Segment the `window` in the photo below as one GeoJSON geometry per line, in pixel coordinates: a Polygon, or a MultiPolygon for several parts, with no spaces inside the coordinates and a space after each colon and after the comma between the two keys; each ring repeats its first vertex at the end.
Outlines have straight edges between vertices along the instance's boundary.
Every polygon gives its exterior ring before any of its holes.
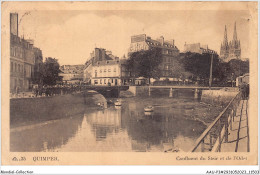
{"type": "Polygon", "coordinates": [[[104,79],[104,84],[106,84],[106,79],[104,79]]]}
{"type": "Polygon", "coordinates": [[[100,69],[100,73],[102,73],[102,69],[100,69]]]}
{"type": "Polygon", "coordinates": [[[108,69],[108,72],[111,72],[111,69],[108,69]]]}
{"type": "Polygon", "coordinates": [[[104,72],[106,72],[106,69],[104,69],[104,72]]]}
{"type": "Polygon", "coordinates": [[[112,82],[113,84],[113,80],[112,78],[112,82]]]}
{"type": "Polygon", "coordinates": [[[100,79],[100,84],[102,84],[102,79],[100,79]]]}
{"type": "Polygon", "coordinates": [[[116,72],[116,68],[114,68],[114,72],[116,72]]]}
{"type": "Polygon", "coordinates": [[[15,62],[15,73],[17,70],[17,66],[15,62]]]}
{"type": "Polygon", "coordinates": [[[13,50],[12,46],[10,50],[11,52],[11,56],[13,56],[13,50]]]}
{"type": "Polygon", "coordinates": [[[13,72],[13,62],[11,62],[11,72],[13,72]]]}
{"type": "Polygon", "coordinates": [[[18,72],[22,71],[20,69],[20,64],[18,64],[18,72]]]}

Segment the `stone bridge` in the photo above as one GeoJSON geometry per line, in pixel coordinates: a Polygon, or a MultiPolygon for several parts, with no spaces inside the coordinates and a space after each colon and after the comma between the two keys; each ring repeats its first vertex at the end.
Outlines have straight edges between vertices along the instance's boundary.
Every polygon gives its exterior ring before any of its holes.
{"type": "Polygon", "coordinates": [[[121,90],[125,91],[129,89],[129,86],[87,86],[83,89],[88,90],[92,90],[96,91],[101,94],[105,97],[107,98],[110,97],[114,98],[118,98],[121,90]]]}

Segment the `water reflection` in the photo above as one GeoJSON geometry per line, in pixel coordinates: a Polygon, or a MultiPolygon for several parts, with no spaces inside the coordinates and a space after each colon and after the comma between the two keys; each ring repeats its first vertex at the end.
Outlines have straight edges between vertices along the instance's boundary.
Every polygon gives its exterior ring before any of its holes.
{"type": "Polygon", "coordinates": [[[80,129],[83,117],[84,116],[74,116],[73,118],[69,118],[53,121],[48,122],[30,126],[17,128],[11,130],[10,135],[10,152],[31,152],[48,151],[52,151],[57,148],[68,143],[69,139],[75,136],[80,129]]]}
{"type": "Polygon", "coordinates": [[[84,114],[68,118],[30,126],[22,128],[14,128],[11,133],[11,142],[10,147],[11,151],[15,151],[19,152],[26,151],[75,151],[91,151],[95,152],[102,151],[115,151],[119,152],[134,151],[152,151],[161,152],[179,147],[182,151],[189,151],[194,144],[196,140],[206,127],[202,122],[191,119],[195,104],[198,108],[199,103],[190,99],[185,99],[161,98],[157,97],[155,98],[142,98],[122,99],[122,107],[116,107],[112,106],[106,109],[86,110],[84,114]],[[154,112],[144,112],[144,107],[150,105],[154,106],[154,112]]]}
{"type": "Polygon", "coordinates": [[[106,110],[101,110],[90,114],[86,113],[83,115],[86,117],[87,123],[91,125],[93,134],[96,136],[96,140],[99,141],[106,138],[107,134],[114,133],[118,133],[121,126],[121,112],[120,108],[117,110],[110,108],[112,109],[106,110]]]}

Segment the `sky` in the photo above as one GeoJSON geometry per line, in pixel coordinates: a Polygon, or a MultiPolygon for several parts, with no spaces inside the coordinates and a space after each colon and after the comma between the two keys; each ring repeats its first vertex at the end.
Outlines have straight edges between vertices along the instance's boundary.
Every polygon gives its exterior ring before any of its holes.
{"type": "Polygon", "coordinates": [[[25,39],[33,39],[35,46],[40,48],[43,53],[43,57],[52,57],[59,60],[60,65],[69,64],[84,64],[90,57],[90,53],[97,47],[101,47],[111,51],[116,56],[121,57],[128,52],[132,35],[145,34],[155,39],[164,36],[165,40],[174,39],[177,47],[182,51],[185,43],[196,43],[207,44],[209,48],[214,50],[219,53],[220,49],[220,45],[224,37],[224,27],[227,26],[228,38],[229,42],[233,37],[234,24],[236,21],[238,39],[240,39],[241,45],[241,52],[242,58],[247,58],[250,44],[249,39],[249,27],[250,17],[248,11],[219,11],[191,10],[187,11],[181,10],[172,11],[126,10],[122,11],[118,10],[108,11],[53,11],[24,11],[18,12],[19,17],[19,36],[24,36],[25,39]]]}

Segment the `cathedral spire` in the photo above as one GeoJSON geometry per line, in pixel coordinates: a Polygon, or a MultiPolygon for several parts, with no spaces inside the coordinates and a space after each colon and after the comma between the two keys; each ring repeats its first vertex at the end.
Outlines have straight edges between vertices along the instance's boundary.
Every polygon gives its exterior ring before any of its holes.
{"type": "Polygon", "coordinates": [[[233,41],[237,41],[237,34],[236,27],[236,23],[235,21],[234,27],[233,40],[233,41]]]}
{"type": "Polygon", "coordinates": [[[227,46],[228,44],[227,32],[226,25],[225,26],[224,39],[224,43],[223,41],[224,46],[227,46]]]}

